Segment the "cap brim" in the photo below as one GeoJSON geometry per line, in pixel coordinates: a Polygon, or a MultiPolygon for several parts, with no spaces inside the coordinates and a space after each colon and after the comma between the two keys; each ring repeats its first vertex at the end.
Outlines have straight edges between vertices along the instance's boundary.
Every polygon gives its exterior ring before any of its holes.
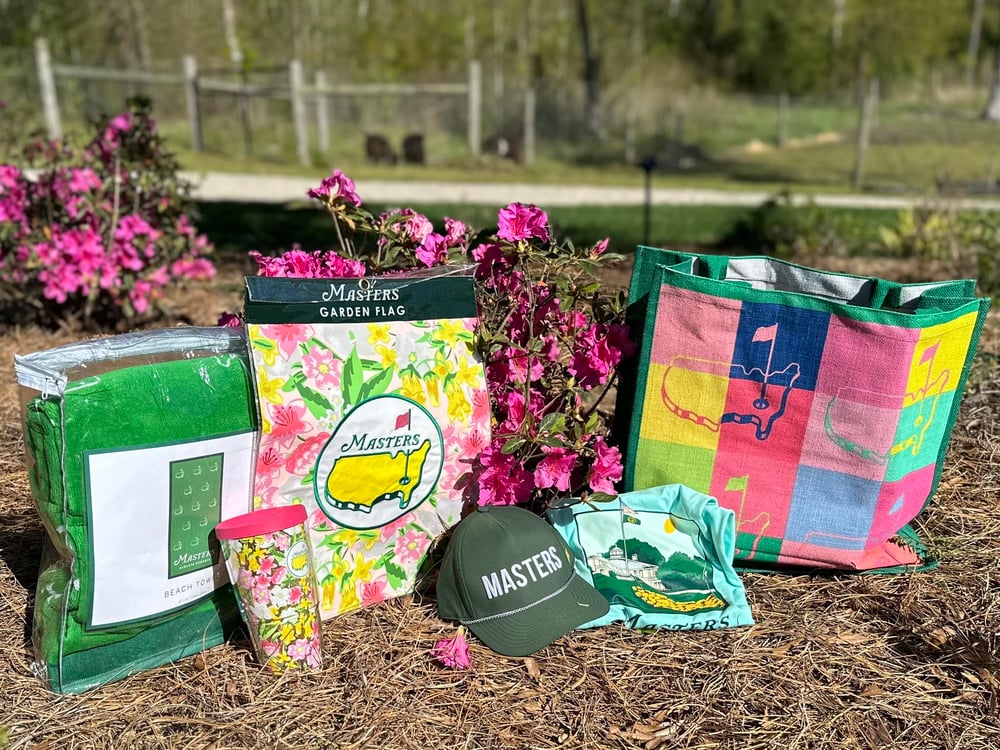
{"type": "Polygon", "coordinates": [[[577,627],[606,615],[610,606],[608,600],[575,572],[569,586],[554,597],[517,613],[477,623],[466,625],[484,644],[498,653],[509,656],[528,656],[543,648],[577,627]]]}

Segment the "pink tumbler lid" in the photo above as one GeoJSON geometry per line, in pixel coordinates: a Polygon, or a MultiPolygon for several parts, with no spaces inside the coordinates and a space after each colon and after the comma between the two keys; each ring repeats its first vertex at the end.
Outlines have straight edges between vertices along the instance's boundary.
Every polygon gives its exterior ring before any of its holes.
{"type": "Polygon", "coordinates": [[[215,527],[216,537],[227,540],[245,538],[272,533],[280,530],[287,529],[302,523],[306,520],[307,514],[305,507],[299,504],[276,507],[262,509],[228,519],[215,527]]]}

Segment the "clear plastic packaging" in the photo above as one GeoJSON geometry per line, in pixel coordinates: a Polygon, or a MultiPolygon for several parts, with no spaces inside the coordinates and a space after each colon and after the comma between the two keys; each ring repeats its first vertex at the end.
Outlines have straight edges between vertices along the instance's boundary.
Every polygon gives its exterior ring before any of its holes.
{"type": "Polygon", "coordinates": [[[252,473],[258,437],[258,419],[244,334],[241,329],[190,327],[139,332],[89,340],[15,357],[15,373],[20,388],[27,465],[32,494],[48,536],[37,587],[33,627],[34,671],[53,691],[77,693],[192,654],[222,642],[241,621],[212,529],[222,520],[251,509],[252,473]]]}

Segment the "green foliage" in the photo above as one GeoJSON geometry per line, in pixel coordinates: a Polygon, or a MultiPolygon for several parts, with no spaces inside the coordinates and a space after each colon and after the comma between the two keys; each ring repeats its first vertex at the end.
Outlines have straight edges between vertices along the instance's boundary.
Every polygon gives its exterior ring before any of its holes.
{"type": "Polygon", "coordinates": [[[981,293],[996,297],[1000,294],[1000,216],[995,212],[962,212],[952,209],[929,206],[900,212],[897,228],[884,227],[881,233],[882,249],[890,254],[928,264],[935,263],[951,276],[961,278],[976,278],[981,293]]]}
{"type": "Polygon", "coordinates": [[[867,249],[868,229],[863,222],[854,220],[851,215],[817,205],[811,201],[798,206],[789,192],[785,191],[772,197],[735,222],[719,243],[729,251],[772,255],[783,258],[819,256],[848,256],[864,253],[867,249]]]}

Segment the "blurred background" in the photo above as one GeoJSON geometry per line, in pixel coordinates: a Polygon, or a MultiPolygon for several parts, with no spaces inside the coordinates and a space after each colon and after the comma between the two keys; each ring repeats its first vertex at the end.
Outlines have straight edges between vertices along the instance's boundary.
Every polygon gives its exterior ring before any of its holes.
{"type": "Polygon", "coordinates": [[[636,164],[655,166],[658,178],[699,186],[906,193],[995,194],[1000,166],[1000,1],[991,0],[620,0],[196,0],[0,0],[0,123],[6,144],[29,130],[69,135],[102,115],[117,114],[131,94],[149,95],[159,127],[186,168],[326,172],[331,164],[364,175],[621,183],[636,183],[636,164]]]}

